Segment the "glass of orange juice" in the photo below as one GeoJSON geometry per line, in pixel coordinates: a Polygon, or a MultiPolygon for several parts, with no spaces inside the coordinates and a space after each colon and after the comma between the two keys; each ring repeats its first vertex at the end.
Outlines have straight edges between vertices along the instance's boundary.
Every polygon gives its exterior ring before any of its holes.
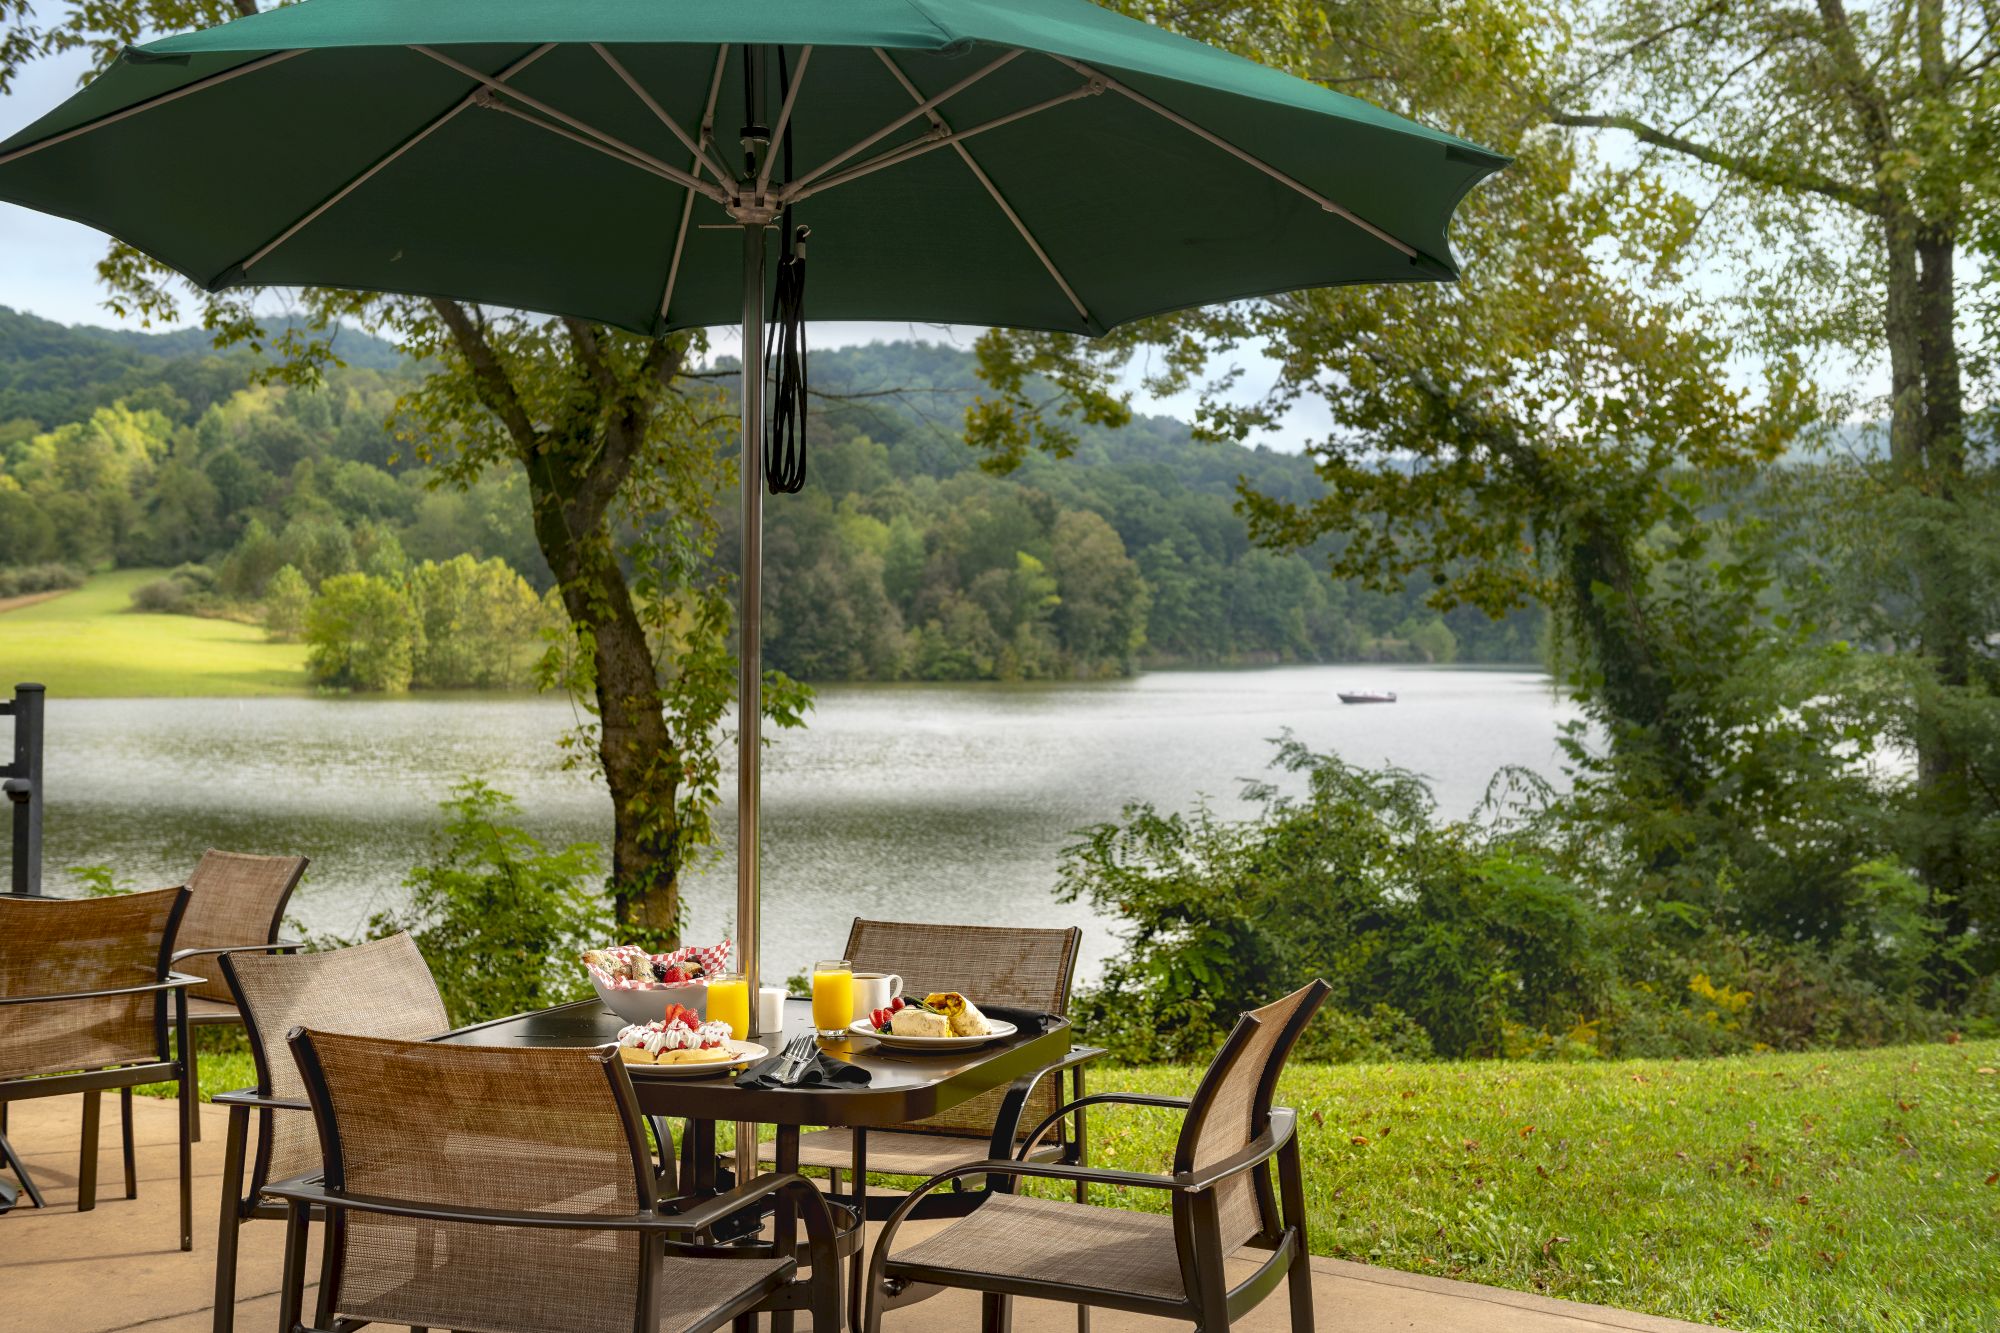
{"type": "Polygon", "coordinates": [[[750,1015],[747,979],[743,973],[722,973],[711,978],[707,987],[706,1017],[708,1021],[727,1023],[735,1040],[745,1040],[749,1034],[750,1015]]]}
{"type": "Polygon", "coordinates": [[[849,960],[823,960],[815,964],[812,975],[812,1010],[814,1025],[822,1037],[845,1037],[853,1020],[853,969],[849,960]]]}

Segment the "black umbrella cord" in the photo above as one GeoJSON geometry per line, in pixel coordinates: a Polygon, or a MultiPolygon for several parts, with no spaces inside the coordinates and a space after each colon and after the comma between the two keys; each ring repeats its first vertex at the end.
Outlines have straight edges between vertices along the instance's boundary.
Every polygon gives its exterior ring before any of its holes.
{"type": "MultiPolygon", "coordinates": [[[[805,243],[811,229],[793,225],[791,208],[786,208],[779,219],[784,253],[778,265],[774,287],[770,337],[765,354],[768,412],[768,433],[765,448],[765,473],[768,488],[772,494],[800,492],[806,479],[807,361],[804,320],[805,243]]],[[[788,121],[782,135],[783,168],[787,181],[792,177],[792,131],[788,121]]],[[[779,56],[780,99],[788,92],[788,73],[782,50],[779,56]]]]}

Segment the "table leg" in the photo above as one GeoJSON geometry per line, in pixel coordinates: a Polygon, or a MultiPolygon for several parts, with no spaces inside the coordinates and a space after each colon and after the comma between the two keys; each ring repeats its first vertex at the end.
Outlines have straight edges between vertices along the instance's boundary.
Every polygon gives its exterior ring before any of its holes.
{"type": "MultiPolygon", "coordinates": [[[[773,1211],[774,1242],[777,1252],[781,1255],[793,1253],[797,1242],[797,1209],[788,1196],[781,1196],[773,1211]]],[[[780,1124],[777,1129],[775,1170],[780,1174],[797,1172],[800,1146],[800,1127],[792,1124],[780,1124]]],[[[772,1312],[772,1333],[793,1333],[793,1312],[785,1310],[772,1312]]],[[[740,1151],[737,1160],[740,1165],[744,1159],[740,1151]]]]}

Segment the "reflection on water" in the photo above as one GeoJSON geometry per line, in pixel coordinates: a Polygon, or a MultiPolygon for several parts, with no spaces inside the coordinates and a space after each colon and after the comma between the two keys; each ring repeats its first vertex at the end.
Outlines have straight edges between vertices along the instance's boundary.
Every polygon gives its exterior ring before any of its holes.
{"type": "MultiPolygon", "coordinates": [[[[1432,777],[1445,814],[1469,812],[1503,764],[1554,772],[1556,727],[1574,714],[1539,673],[1451,668],[1301,667],[1251,671],[1159,672],[1120,682],[1027,686],[827,686],[806,731],[782,734],[768,752],[764,781],[765,970],[780,977],[840,948],[851,916],[1083,925],[1087,971],[1114,946],[1113,927],[1051,897],[1058,854],[1074,831],[1140,799],[1183,810],[1205,795],[1223,813],[1240,812],[1243,781],[1265,775],[1273,738],[1288,727],[1307,743],[1362,764],[1397,763],[1432,777]],[[1340,706],[1335,689],[1381,687],[1400,693],[1395,706],[1340,706]]],[[[398,901],[403,873],[424,855],[436,825],[436,802],[460,775],[475,774],[520,798],[529,826],[546,839],[609,841],[609,802],[586,778],[556,767],[554,739],[573,719],[562,701],[508,696],[408,699],[61,700],[48,704],[46,865],[52,888],[63,892],[69,865],[109,863],[122,883],[174,883],[207,847],[307,853],[314,865],[292,911],[310,928],[354,931],[374,908],[398,901]]],[[[733,910],[733,857],[722,855],[689,878],[690,932],[704,940],[728,931],[733,910]]],[[[733,801],[718,820],[724,846],[733,848],[733,801]]]]}

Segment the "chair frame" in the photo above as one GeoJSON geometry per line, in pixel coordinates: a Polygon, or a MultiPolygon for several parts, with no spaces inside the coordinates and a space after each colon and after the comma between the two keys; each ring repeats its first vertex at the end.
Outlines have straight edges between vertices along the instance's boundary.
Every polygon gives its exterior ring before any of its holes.
{"type": "Polygon", "coordinates": [[[266,1201],[270,1176],[274,1113],[312,1114],[311,1103],[272,1097],[263,1091],[274,1086],[262,1033],[251,1010],[242,1003],[234,959],[240,953],[290,952],[300,946],[279,944],[275,946],[251,945],[208,950],[218,956],[219,967],[236,1000],[237,1019],[245,1029],[258,1082],[256,1087],[214,1095],[211,1102],[228,1108],[229,1117],[225,1141],[212,1320],[212,1333],[233,1333],[241,1226],[248,1220],[285,1220],[289,1212],[284,1204],[266,1201]],[[252,1112],[257,1112],[257,1151],[253,1161],[247,1158],[249,1123],[252,1112]]]}
{"type": "MultiPolygon", "coordinates": [[[[1131,1093],[1101,1093],[1073,1100],[1045,1119],[1014,1154],[953,1168],[922,1183],[896,1207],[877,1239],[868,1268],[861,1333],[880,1333],[883,1310],[900,1293],[918,1284],[971,1288],[982,1292],[982,1327],[994,1331],[1011,1326],[1010,1298],[1020,1296],[1191,1321],[1207,1333],[1220,1333],[1268,1296],[1282,1279],[1288,1285],[1292,1333],[1312,1333],[1314,1322],[1305,1201],[1296,1134],[1297,1112],[1272,1104],[1278,1078],[1300,1033],[1313,1017],[1329,988],[1317,980],[1280,1035],[1277,1055],[1260,1074],[1255,1104],[1266,1121],[1247,1147],[1219,1163],[1199,1168],[1191,1157],[1212,1104],[1197,1105],[1195,1099],[1131,1093]],[[1186,1300],[1168,1301],[1045,1280],[987,1274],[948,1266],[897,1261],[891,1257],[893,1237],[934,1189],[972,1175],[985,1175],[1009,1193],[1018,1178],[1070,1181],[1080,1194],[1091,1184],[1169,1191],[1176,1249],[1186,1300]],[[1028,1155],[1052,1127],[1088,1106],[1133,1105],[1180,1110],[1186,1118],[1169,1175],[1030,1161],[1028,1155]],[[1252,1172],[1263,1229],[1248,1242],[1273,1252],[1247,1279],[1231,1288],[1225,1278],[1218,1187],[1252,1172]],[[1271,1165],[1275,1161],[1278,1180],[1274,1192],[1271,1165]]],[[[1216,1068],[1235,1056],[1257,1033],[1261,1021],[1245,1013],[1211,1063],[1216,1068]]]]}
{"type": "MultiPolygon", "coordinates": [[[[144,985],[30,996],[0,996],[0,1006],[73,1002],[123,995],[155,995],[153,1023],[156,1060],[66,1073],[0,1079],[0,1118],[9,1103],[80,1092],[84,1095],[77,1212],[95,1209],[101,1096],[105,1089],[119,1089],[123,1114],[122,1143],[126,1198],[137,1198],[136,1159],[131,1116],[131,1090],[138,1085],[168,1081],[177,1083],[180,1198],[180,1250],[192,1250],[192,1144],[198,1122],[199,1099],[185,1002],[169,1003],[169,997],[205,979],[172,970],[173,943],[190,895],[183,885],[168,917],[160,948],[156,982],[144,985]]],[[[47,1207],[42,1194],[4,1134],[4,1119],[0,1119],[0,1156],[21,1182],[24,1192],[36,1208],[47,1207]]]]}
{"type": "MultiPolygon", "coordinates": [[[[194,958],[213,957],[220,963],[231,954],[242,952],[289,952],[305,948],[301,942],[280,940],[284,916],[290,899],[310,865],[310,858],[298,856],[290,858],[296,863],[276,903],[263,941],[232,945],[184,948],[174,952],[171,960],[175,965],[194,958]]],[[[224,1026],[244,1026],[240,1003],[234,1013],[209,1012],[190,1016],[190,1024],[195,1027],[224,1026]]],[[[195,1142],[201,1141],[200,1124],[197,1118],[194,1135],[195,1142]]]]}
{"type": "Polygon", "coordinates": [[[627,1217],[421,1204],[346,1193],[337,1118],[309,1032],[295,1027],[287,1036],[307,1087],[324,1158],[323,1173],[266,1186],[266,1193],[284,1199],[287,1224],[280,1315],[280,1333],[349,1333],[355,1324],[335,1318],[334,1304],[345,1261],[345,1216],[356,1211],[443,1222],[560,1229],[638,1231],[649,1238],[639,1270],[634,1333],[659,1333],[658,1259],[669,1253],[726,1260],[755,1254],[783,1258],[769,1243],[717,1246],[706,1243],[713,1228],[772,1199],[795,1210],[805,1225],[810,1282],[795,1281],[799,1264],[776,1270],[758,1286],[714,1307],[696,1323],[698,1328],[715,1329],[732,1322],[740,1328],[755,1311],[808,1311],[815,1329],[839,1329],[842,1305],[834,1223],[824,1198],[810,1181],[795,1173],[767,1173],[727,1193],[691,1200],[660,1199],[637,1098],[614,1047],[596,1047],[631,1153],[639,1211],[627,1217]],[[316,1314],[310,1326],[301,1319],[310,1218],[318,1212],[328,1225],[316,1314]]]}
{"type": "MultiPolygon", "coordinates": [[[[1062,1105],[1061,1074],[1070,1073],[1072,1104],[1086,1096],[1084,1065],[1106,1054],[1104,1048],[1074,1047],[1065,1058],[1012,1085],[997,1112],[988,1145],[988,1159],[1010,1159],[1016,1150],[1021,1116],[1042,1077],[1054,1073],[1057,1078],[1057,1102],[1062,1105]]],[[[851,1127],[852,1150],[848,1169],[849,1189],[840,1190],[841,1168],[829,1169],[828,1195],[853,1209],[862,1221],[885,1221],[897,1212],[900,1201],[890,1196],[870,1196],[867,1187],[867,1126],[851,1127]]],[[[993,1192],[998,1178],[990,1175],[982,1187],[967,1189],[954,1179],[951,1193],[923,1199],[912,1216],[920,1220],[963,1217],[984,1203],[993,1192]]],[[[1078,1115],[1072,1131],[1067,1122],[1059,1126],[1053,1161],[1079,1167],[1087,1163],[1087,1142],[1084,1118],[1078,1115]]],[[[856,1244],[849,1259],[849,1327],[858,1330],[862,1319],[861,1300],[865,1244],[856,1244]]],[[[1082,937],[1081,929],[1072,927],[1065,929],[1067,964],[1061,1002],[1066,1011],[1082,937]]],[[[859,943],[866,925],[892,924],[857,916],[851,924],[845,957],[854,958],[861,953],[859,943]]],[[[923,1134],[963,1140],[970,1149],[977,1141],[974,1135],[950,1135],[891,1125],[878,1132],[923,1134]]],[[[1088,1333],[1088,1310],[1079,1309],[1078,1333],[1088,1333]]],[[[1076,1188],[1077,1201],[1083,1203],[1087,1187],[1080,1182],[1076,1188]]]]}

